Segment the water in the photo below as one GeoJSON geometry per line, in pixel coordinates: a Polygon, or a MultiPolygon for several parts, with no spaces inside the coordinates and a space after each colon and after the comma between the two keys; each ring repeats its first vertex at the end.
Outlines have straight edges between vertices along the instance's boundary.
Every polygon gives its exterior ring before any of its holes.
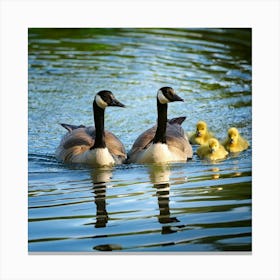
{"type": "Polygon", "coordinates": [[[28,95],[29,153],[28,224],[29,252],[95,252],[106,251],[129,252],[197,252],[232,251],[251,251],[252,185],[252,152],[251,147],[240,154],[216,163],[201,161],[196,155],[188,163],[176,163],[165,166],[141,165],[133,164],[98,170],[84,165],[65,165],[57,162],[53,155],[65,130],[58,123],[93,125],[92,102],[95,93],[103,89],[111,90],[120,101],[126,104],[126,108],[107,108],[105,116],[105,127],[120,138],[128,151],[138,135],[156,122],[156,91],[163,86],[171,86],[186,102],[170,104],[167,117],[188,116],[182,127],[188,132],[193,131],[197,122],[203,118],[219,139],[223,139],[229,126],[236,126],[244,137],[252,144],[251,43],[251,31],[246,29],[29,29],[29,91],[28,95]]]}

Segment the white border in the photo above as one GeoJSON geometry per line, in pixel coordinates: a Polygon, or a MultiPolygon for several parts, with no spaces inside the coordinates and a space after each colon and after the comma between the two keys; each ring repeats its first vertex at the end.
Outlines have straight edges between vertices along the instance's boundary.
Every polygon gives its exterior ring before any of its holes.
{"type": "Polygon", "coordinates": [[[222,279],[280,279],[279,266],[279,220],[279,142],[279,49],[279,2],[271,0],[217,1],[108,1],[15,1],[1,0],[1,131],[1,240],[0,279],[158,279],[222,279]],[[27,27],[154,27],[253,27],[253,207],[253,255],[111,255],[28,255],[27,250],[27,78],[27,27]]]}

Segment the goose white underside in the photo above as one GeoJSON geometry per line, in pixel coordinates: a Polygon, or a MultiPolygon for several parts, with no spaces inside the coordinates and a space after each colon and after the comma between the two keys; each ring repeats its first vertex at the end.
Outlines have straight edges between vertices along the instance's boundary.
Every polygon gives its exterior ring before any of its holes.
{"type": "Polygon", "coordinates": [[[73,155],[71,161],[73,163],[85,163],[93,165],[102,167],[103,166],[111,166],[115,164],[115,160],[114,159],[110,153],[107,148],[95,148],[97,149],[89,150],[85,151],[84,153],[73,155]]]}
{"type": "Polygon", "coordinates": [[[176,153],[175,149],[170,149],[167,144],[160,143],[156,143],[151,145],[145,150],[141,151],[137,157],[136,163],[160,163],[173,162],[186,161],[186,156],[181,153],[176,153]]]}

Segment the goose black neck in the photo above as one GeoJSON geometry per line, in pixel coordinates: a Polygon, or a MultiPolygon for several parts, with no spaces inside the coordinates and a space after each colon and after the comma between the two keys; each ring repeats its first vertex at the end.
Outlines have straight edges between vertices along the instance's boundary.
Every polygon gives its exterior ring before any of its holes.
{"type": "Polygon", "coordinates": [[[157,128],[156,133],[153,140],[153,143],[166,143],[166,135],[167,117],[167,104],[161,104],[157,99],[157,103],[158,119],[157,128]]]}
{"type": "Polygon", "coordinates": [[[93,103],[94,120],[95,126],[95,142],[92,148],[90,149],[101,148],[105,148],[106,146],[105,141],[104,122],[104,112],[105,110],[101,108],[97,105],[95,101],[93,103]]]}

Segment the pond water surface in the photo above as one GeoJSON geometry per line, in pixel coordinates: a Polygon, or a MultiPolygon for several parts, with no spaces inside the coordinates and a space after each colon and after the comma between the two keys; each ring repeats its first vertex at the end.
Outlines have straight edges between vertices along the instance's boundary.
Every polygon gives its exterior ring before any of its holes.
{"type": "Polygon", "coordinates": [[[187,116],[183,126],[186,132],[194,131],[196,123],[203,119],[219,139],[224,139],[229,126],[236,126],[244,137],[252,144],[251,39],[251,30],[245,29],[29,29],[28,115],[29,135],[28,238],[29,252],[96,252],[105,251],[128,252],[202,252],[225,251],[251,251],[252,221],[252,176],[251,147],[238,155],[230,155],[226,160],[214,163],[202,161],[195,154],[191,161],[163,166],[129,164],[107,169],[95,169],[89,166],[60,164],[54,157],[55,150],[66,131],[58,123],[93,125],[92,102],[94,95],[99,91],[105,89],[111,90],[119,100],[125,104],[126,108],[107,108],[105,115],[105,127],[120,138],[128,151],[139,134],[156,122],[156,91],[163,86],[171,86],[186,102],[169,104],[168,117],[187,116]]]}

